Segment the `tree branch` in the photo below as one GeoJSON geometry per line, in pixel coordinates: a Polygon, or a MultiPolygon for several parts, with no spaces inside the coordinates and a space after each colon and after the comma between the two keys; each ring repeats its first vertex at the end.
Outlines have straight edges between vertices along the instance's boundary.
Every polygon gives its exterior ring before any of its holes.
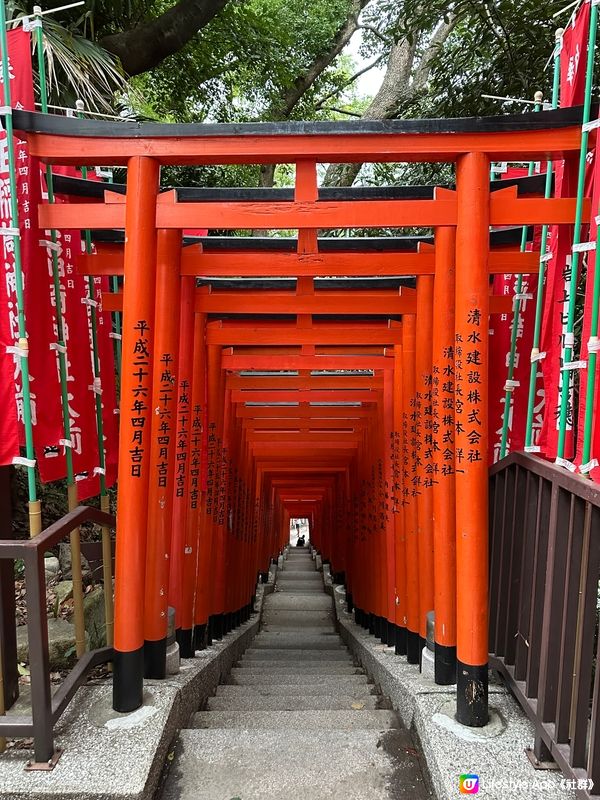
{"type": "Polygon", "coordinates": [[[100,41],[101,46],[118,57],[126,73],[130,75],[140,74],[154,67],[170,55],[176,53],[186,44],[223,9],[230,0],[180,0],[177,4],[158,17],[128,30],[105,37],[100,41]]]}
{"type": "Polygon", "coordinates": [[[330,111],[346,115],[357,118],[362,118],[362,115],[359,113],[331,106],[327,106],[324,110],[330,111]]]}
{"type": "Polygon", "coordinates": [[[365,24],[360,24],[358,27],[359,30],[363,30],[371,32],[385,44],[390,46],[391,40],[387,37],[373,25],[365,24]]]}
{"type": "Polygon", "coordinates": [[[343,49],[358,28],[358,18],[361,12],[370,0],[352,0],[352,8],[346,20],[338,30],[326,49],[316,58],[305,73],[297,77],[292,86],[285,92],[281,103],[273,108],[269,116],[274,119],[284,119],[288,117],[302,97],[310,88],[327,67],[330,66],[343,49]]]}
{"type": "Polygon", "coordinates": [[[353,76],[346,81],[343,86],[337,88],[328,94],[317,103],[316,108],[318,110],[323,108],[325,103],[330,99],[334,97],[353,83],[360,77],[378,65],[383,59],[383,54],[373,62],[353,75],[353,76]]]}

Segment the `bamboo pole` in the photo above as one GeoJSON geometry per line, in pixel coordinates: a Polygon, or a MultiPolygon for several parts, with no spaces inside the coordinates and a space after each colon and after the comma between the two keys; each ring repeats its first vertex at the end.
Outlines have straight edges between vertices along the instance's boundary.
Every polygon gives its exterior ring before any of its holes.
{"type": "MultiPolygon", "coordinates": [[[[511,333],[507,378],[505,385],[505,391],[502,434],[501,438],[500,459],[506,457],[508,446],[508,437],[510,429],[510,409],[514,386],[514,375],[520,312],[523,289],[523,275],[519,273],[516,277],[513,301],[511,333]]],[[[528,225],[523,225],[520,249],[522,253],[526,252],[528,225]]],[[[543,96],[541,92],[537,92],[535,96],[535,111],[539,112],[542,108],[543,96]]],[[[534,172],[535,162],[529,162],[528,176],[532,176],[534,172]]]]}
{"type": "MultiPolygon", "coordinates": [[[[23,410],[28,491],[29,530],[32,537],[41,532],[41,503],[37,497],[31,404],[29,366],[28,357],[29,353],[24,302],[24,286],[19,225],[16,171],[12,115],[7,112],[4,123],[7,140],[7,147],[10,195],[10,225],[12,242],[14,253],[14,262],[18,327],[18,356],[22,378],[23,410]]],[[[4,3],[0,3],[0,41],[2,60],[1,66],[4,91],[4,103],[7,108],[11,108],[11,91],[9,73],[8,47],[6,27],[6,11],[4,3]]]]}
{"type": "MultiPolygon", "coordinates": [[[[544,288],[546,268],[545,258],[548,241],[549,225],[543,225],[541,236],[540,257],[533,341],[531,355],[531,362],[525,442],[525,451],[532,451],[534,447],[533,442],[533,421],[538,371],[539,350],[543,309],[544,288]]],[[[560,45],[564,29],[560,28],[555,33],[556,42],[554,54],[554,67],[552,97],[552,108],[556,109],[558,105],[560,82],[560,45]]],[[[552,194],[553,170],[553,161],[547,161],[544,198],[549,199],[552,194]]]]}
{"type": "MultiPolygon", "coordinates": [[[[97,325],[98,316],[96,308],[95,297],[94,277],[89,275],[87,284],[91,323],[92,345],[93,385],[95,405],[99,462],[100,506],[102,511],[109,512],[110,504],[105,478],[106,458],[104,439],[102,404],[101,368],[99,355],[97,325]]],[[[113,642],[114,621],[113,616],[114,612],[112,570],[112,554],[110,528],[103,524],[102,535],[103,572],[106,640],[107,646],[112,646],[113,642]]],[[[84,232],[85,248],[88,255],[92,253],[91,231],[87,228],[84,232]]],[[[79,118],[83,116],[83,104],[82,100],[76,100],[76,106],[79,118]]],[[[82,178],[87,179],[88,173],[87,167],[81,166],[82,178]]]]}
{"type": "MultiPolygon", "coordinates": [[[[57,232],[53,228],[50,233],[52,245],[51,249],[52,271],[55,299],[57,334],[57,351],[61,390],[65,455],[67,471],[67,494],[69,512],[78,506],[77,490],[73,470],[71,425],[69,411],[67,356],[64,335],[64,326],[57,249],[57,232]]],[[[86,650],[81,561],[80,532],[78,527],[70,535],[76,651],[79,658],[86,650]]],[[[41,106],[43,114],[48,112],[46,68],[43,47],[42,9],[38,6],[34,6],[34,16],[41,106]]],[[[51,165],[46,165],[46,177],[49,204],[54,203],[53,179],[51,165]]]]}
{"type": "Polygon", "coordinates": [[[560,403],[559,434],[557,452],[557,461],[563,459],[564,455],[568,410],[568,403],[571,387],[571,370],[570,363],[573,355],[576,302],[576,292],[580,253],[577,247],[581,242],[586,163],[589,135],[586,125],[590,120],[591,112],[595,51],[598,23],[598,5],[592,2],[589,34],[582,131],[578,178],[576,210],[574,228],[573,247],[570,277],[565,280],[565,289],[569,291],[568,315],[562,366],[562,380],[560,388],[560,403]]]}

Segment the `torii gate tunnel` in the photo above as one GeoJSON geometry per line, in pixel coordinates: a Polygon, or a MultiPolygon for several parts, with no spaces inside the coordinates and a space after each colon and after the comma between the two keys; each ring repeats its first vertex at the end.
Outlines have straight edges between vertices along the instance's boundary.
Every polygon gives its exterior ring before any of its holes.
{"type": "Polygon", "coordinates": [[[208,634],[217,638],[248,617],[257,580],[288,541],[290,518],[309,518],[311,541],[346,588],[349,608],[360,623],[416,665],[427,634],[427,613],[435,610],[435,670],[438,683],[457,684],[457,718],[463,724],[482,727],[488,720],[488,339],[490,315],[510,312],[511,299],[490,297],[490,273],[537,273],[539,254],[523,252],[496,228],[574,222],[575,198],[546,199],[503,181],[490,190],[490,162],[555,160],[578,157],[581,141],[581,109],[483,119],[374,122],[223,125],[157,125],[85,121],[14,111],[14,126],[27,138],[33,155],[52,165],[127,165],[127,194],[101,190],[97,201],[40,206],[40,226],[55,229],[124,230],[124,239],[102,244],[84,262],[87,274],[123,275],[123,293],[105,296],[105,308],[123,310],[120,438],[115,601],[114,708],[129,712],[142,704],[143,677],[164,677],[168,605],[175,606],[181,654],[190,657],[208,634]],[[425,191],[406,188],[318,190],[317,165],[321,162],[455,162],[457,187],[425,191]],[[265,190],[159,190],[161,165],[266,164],[289,163],[296,165],[294,193],[265,190]],[[323,238],[319,229],[433,228],[433,241],[323,238]],[[211,237],[187,247],[182,231],[198,227],[222,231],[298,231],[294,239],[211,237]],[[288,278],[282,289],[265,279],[288,278]],[[371,278],[396,277],[391,285],[371,278]]]}

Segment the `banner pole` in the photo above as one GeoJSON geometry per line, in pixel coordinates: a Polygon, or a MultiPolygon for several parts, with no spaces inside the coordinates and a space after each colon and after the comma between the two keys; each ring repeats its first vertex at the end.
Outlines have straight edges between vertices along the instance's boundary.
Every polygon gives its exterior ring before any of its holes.
{"type": "Polygon", "coordinates": [[[579,470],[590,476],[591,473],[590,462],[594,420],[595,387],[597,367],[597,350],[589,347],[598,345],[598,328],[600,304],[600,265],[597,254],[594,272],[590,334],[588,342],[588,369],[586,389],[584,427],[584,438],[582,452],[582,464],[579,470]]]}
{"type": "MultiPolygon", "coordinates": [[[[100,507],[105,513],[110,513],[110,504],[105,475],[106,465],[106,453],[104,443],[104,434],[101,375],[101,367],[99,355],[97,323],[98,323],[98,314],[96,309],[94,276],[88,276],[88,294],[90,313],[93,365],[94,390],[99,461],[100,507]]],[[[113,622],[114,609],[112,585],[112,553],[110,529],[103,525],[102,530],[103,573],[104,589],[106,644],[110,647],[113,643],[114,620],[113,622]]],[[[84,232],[85,249],[89,256],[92,252],[91,231],[87,228],[84,232]]],[[[76,100],[77,114],[81,119],[84,115],[84,105],[82,100],[76,100]]],[[[83,165],[80,170],[83,179],[88,179],[88,167],[83,165]]]]}
{"type": "MultiPolygon", "coordinates": [[[[9,172],[10,200],[10,227],[14,232],[11,238],[13,243],[18,325],[18,356],[21,372],[23,400],[23,418],[25,438],[25,448],[27,463],[29,527],[31,537],[41,533],[41,503],[37,497],[31,404],[29,366],[28,357],[29,353],[24,302],[24,287],[20,235],[18,228],[19,222],[15,157],[12,114],[8,111],[5,116],[5,131],[7,139],[7,149],[9,172]]],[[[0,1],[0,41],[2,60],[2,75],[4,90],[4,103],[7,108],[11,109],[11,98],[5,4],[0,1]]]]}
{"type": "MultiPolygon", "coordinates": [[[[523,274],[517,274],[513,299],[513,314],[511,330],[511,338],[508,365],[507,380],[505,386],[502,435],[501,437],[500,460],[506,456],[508,448],[508,437],[511,427],[509,423],[510,409],[513,392],[513,383],[517,346],[517,342],[523,285],[523,274]]],[[[527,246],[528,225],[523,225],[520,252],[525,253],[527,246]]],[[[542,108],[543,96],[541,92],[535,92],[535,111],[539,112],[542,108]]],[[[533,175],[536,162],[529,162],[528,177],[533,175]]]]}
{"type": "MultiPolygon", "coordinates": [[[[57,349],[62,401],[63,426],[67,475],[68,508],[71,512],[78,504],[77,491],[73,469],[71,428],[69,406],[66,344],[64,338],[64,329],[57,247],[57,232],[54,228],[50,231],[52,271],[55,299],[57,332],[57,349]]],[[[80,657],[86,649],[81,561],[80,532],[78,527],[70,535],[76,647],[77,656],[80,657]]],[[[33,12],[37,51],[41,108],[43,113],[48,114],[47,83],[43,44],[42,9],[35,5],[33,12]]],[[[48,199],[49,204],[54,204],[53,178],[51,164],[46,166],[46,176],[48,199]]]]}
{"type": "MultiPolygon", "coordinates": [[[[541,237],[540,256],[533,341],[530,361],[531,361],[525,441],[525,449],[530,450],[533,445],[533,421],[538,371],[538,362],[542,320],[546,263],[545,258],[548,241],[549,227],[546,223],[542,228],[541,237]]],[[[556,109],[558,105],[560,85],[560,54],[563,29],[559,27],[555,34],[554,67],[552,97],[552,109],[556,109]]],[[[553,172],[553,161],[548,161],[546,166],[545,199],[549,199],[552,194],[553,172]]]]}
{"type": "Polygon", "coordinates": [[[561,371],[559,432],[557,451],[557,459],[563,459],[564,455],[569,398],[571,389],[571,369],[570,364],[573,352],[576,303],[576,295],[579,261],[579,252],[577,248],[581,241],[583,205],[585,184],[586,161],[589,135],[586,125],[590,120],[596,40],[598,24],[598,4],[592,1],[589,33],[583,117],[583,124],[579,165],[575,221],[574,226],[573,247],[570,277],[565,280],[565,289],[569,289],[568,315],[561,371]]]}

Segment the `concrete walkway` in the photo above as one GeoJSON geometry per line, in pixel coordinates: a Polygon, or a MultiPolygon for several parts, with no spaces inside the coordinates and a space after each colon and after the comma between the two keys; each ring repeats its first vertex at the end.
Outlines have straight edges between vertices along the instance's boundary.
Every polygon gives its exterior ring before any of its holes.
{"type": "Polygon", "coordinates": [[[384,800],[398,798],[418,800],[429,797],[414,744],[386,699],[381,696],[362,669],[356,666],[335,630],[333,605],[307,548],[293,548],[278,575],[275,592],[265,600],[261,632],[203,710],[192,716],[189,728],[180,732],[173,762],[164,782],[162,800],[325,800],[384,800]]]}

